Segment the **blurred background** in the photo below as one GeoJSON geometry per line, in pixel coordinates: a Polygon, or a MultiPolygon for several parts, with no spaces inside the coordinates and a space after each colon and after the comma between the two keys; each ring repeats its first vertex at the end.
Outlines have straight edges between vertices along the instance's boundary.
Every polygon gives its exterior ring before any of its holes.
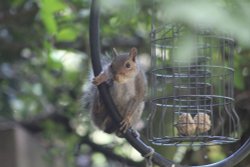
{"type": "MultiPolygon", "coordinates": [[[[100,167],[110,167],[127,166],[144,167],[145,163],[141,155],[124,140],[113,135],[108,135],[93,127],[88,112],[82,106],[81,98],[87,88],[91,71],[89,49],[88,25],[90,0],[1,0],[0,5],[0,157],[1,167],[100,167]]],[[[223,159],[235,151],[250,135],[250,128],[249,123],[250,111],[250,3],[246,0],[237,1],[231,0],[211,0],[201,1],[195,0],[185,1],[155,0],[154,4],[149,0],[142,1],[126,0],[104,0],[101,5],[101,39],[102,53],[109,54],[114,47],[121,51],[126,51],[133,46],[138,48],[140,57],[146,66],[150,63],[150,34],[152,18],[154,14],[154,23],[158,26],[171,22],[176,22],[188,25],[201,24],[218,30],[231,32],[235,37],[237,46],[234,59],[235,75],[234,84],[235,88],[235,106],[241,120],[242,130],[242,137],[239,142],[230,145],[189,148],[163,147],[154,147],[156,151],[164,156],[182,164],[197,165],[208,164],[223,159]]],[[[249,156],[237,167],[250,167],[250,158],[249,156]]],[[[143,129],[140,136],[147,142],[146,136],[143,129]]]]}

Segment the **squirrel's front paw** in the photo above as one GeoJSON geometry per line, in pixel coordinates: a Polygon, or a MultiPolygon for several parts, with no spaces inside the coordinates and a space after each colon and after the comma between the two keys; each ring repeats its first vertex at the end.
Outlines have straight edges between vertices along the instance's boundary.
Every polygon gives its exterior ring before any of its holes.
{"type": "Polygon", "coordinates": [[[94,77],[92,81],[93,84],[97,86],[101,84],[103,82],[99,76],[95,77],[94,77]]]}
{"type": "Polygon", "coordinates": [[[127,118],[124,118],[120,123],[120,129],[119,130],[124,133],[126,133],[126,132],[131,125],[130,124],[130,120],[127,116],[127,118]]]}

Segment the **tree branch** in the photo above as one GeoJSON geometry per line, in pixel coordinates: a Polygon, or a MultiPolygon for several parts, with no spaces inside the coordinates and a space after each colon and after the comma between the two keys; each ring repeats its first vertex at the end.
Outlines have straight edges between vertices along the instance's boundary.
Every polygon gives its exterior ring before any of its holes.
{"type": "Polygon", "coordinates": [[[72,127],[70,125],[70,119],[61,113],[60,112],[52,111],[51,112],[47,112],[36,116],[33,118],[29,120],[19,122],[23,127],[30,131],[34,133],[37,133],[43,131],[42,125],[41,127],[42,122],[44,122],[48,120],[50,120],[56,123],[61,124],[64,126],[66,131],[70,133],[73,133],[74,131],[72,127]]]}
{"type": "Polygon", "coordinates": [[[1,12],[0,10],[0,24],[7,24],[11,23],[20,24],[24,24],[28,25],[32,23],[30,22],[33,22],[35,17],[38,12],[39,9],[37,4],[36,3],[32,3],[31,7],[28,9],[23,8],[18,10],[17,12],[13,13],[12,14],[10,10],[4,10],[1,12]]]}

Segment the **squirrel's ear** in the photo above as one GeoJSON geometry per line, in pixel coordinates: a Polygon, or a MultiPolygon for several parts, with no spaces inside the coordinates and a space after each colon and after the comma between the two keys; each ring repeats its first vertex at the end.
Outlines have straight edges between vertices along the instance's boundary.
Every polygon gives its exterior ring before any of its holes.
{"type": "Polygon", "coordinates": [[[136,61],[137,51],[138,50],[134,47],[130,49],[130,51],[129,56],[133,59],[131,60],[136,61]]]}
{"type": "Polygon", "coordinates": [[[113,50],[114,57],[117,57],[119,55],[116,49],[114,47],[113,50]]]}

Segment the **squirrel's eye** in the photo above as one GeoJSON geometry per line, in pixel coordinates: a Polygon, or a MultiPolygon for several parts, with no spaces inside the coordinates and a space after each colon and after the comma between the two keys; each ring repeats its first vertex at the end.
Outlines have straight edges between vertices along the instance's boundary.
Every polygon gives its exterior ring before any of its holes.
{"type": "Polygon", "coordinates": [[[125,66],[126,68],[130,68],[131,67],[130,63],[126,63],[125,66]]]}

